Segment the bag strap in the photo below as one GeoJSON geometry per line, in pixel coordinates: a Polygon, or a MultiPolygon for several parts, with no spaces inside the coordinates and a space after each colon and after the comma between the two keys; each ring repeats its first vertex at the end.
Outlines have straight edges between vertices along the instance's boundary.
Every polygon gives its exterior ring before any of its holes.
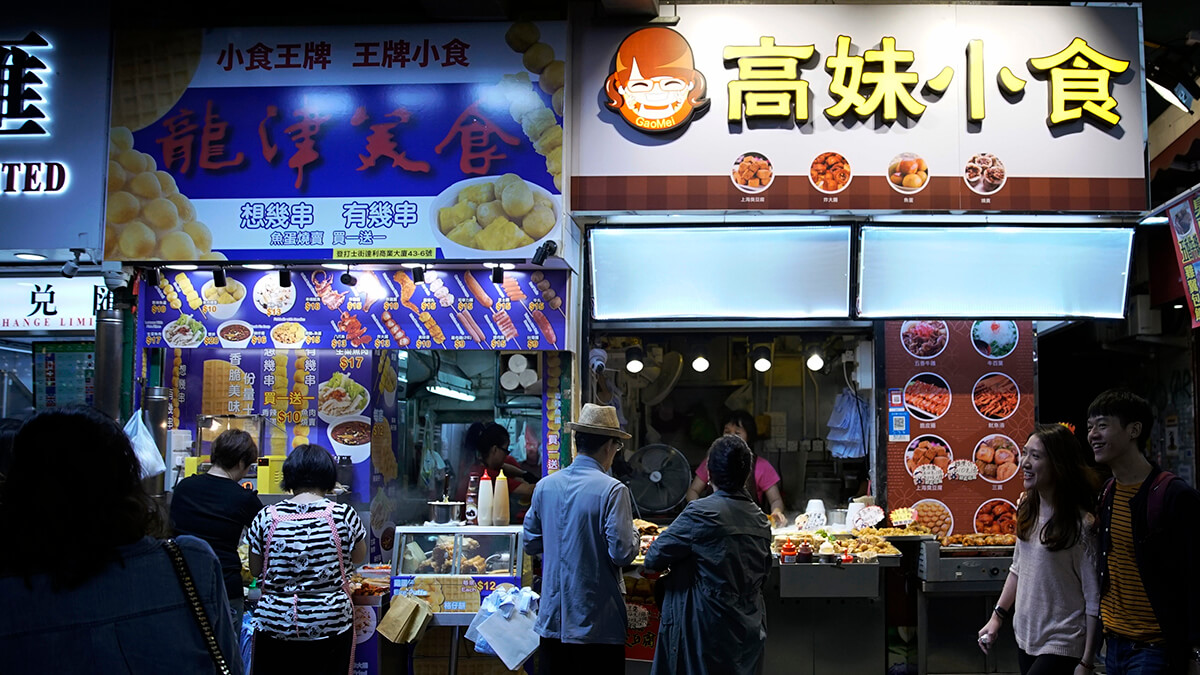
{"type": "Polygon", "coordinates": [[[222,675],[233,675],[221,652],[204,607],[200,599],[192,576],[189,570],[185,559],[177,543],[172,539],[165,539],[163,544],[172,562],[175,571],[193,616],[199,627],[207,649],[218,672],[222,675]]]}
{"type": "Polygon", "coordinates": [[[1149,489],[1147,504],[1147,522],[1148,526],[1151,530],[1156,529],[1163,507],[1166,491],[1164,488],[1167,483],[1176,477],[1173,473],[1163,470],[1156,476],[1149,489]]]}

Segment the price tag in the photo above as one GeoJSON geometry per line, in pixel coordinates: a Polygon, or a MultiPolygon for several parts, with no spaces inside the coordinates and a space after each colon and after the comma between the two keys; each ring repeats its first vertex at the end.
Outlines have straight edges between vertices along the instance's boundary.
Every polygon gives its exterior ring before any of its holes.
{"type": "Polygon", "coordinates": [[[491,341],[491,347],[495,349],[498,348],[503,348],[507,343],[508,339],[501,335],[493,337],[491,341]]]}
{"type": "Polygon", "coordinates": [[[495,302],[495,311],[507,311],[511,309],[511,300],[506,298],[504,299],[500,299],[495,302]]]}
{"type": "Polygon", "coordinates": [[[383,307],[385,311],[398,310],[399,308],[399,302],[394,300],[388,300],[383,303],[383,307]]]}
{"type": "Polygon", "coordinates": [[[527,339],[527,349],[531,349],[530,350],[538,348],[540,340],[539,336],[529,336],[527,339]]]}
{"type": "Polygon", "coordinates": [[[312,312],[320,310],[320,301],[305,301],[305,312],[312,312]]]}
{"type": "Polygon", "coordinates": [[[437,305],[435,299],[431,297],[422,300],[421,307],[422,311],[432,311],[436,309],[437,305]]]}
{"type": "Polygon", "coordinates": [[[387,337],[378,337],[374,339],[374,348],[379,349],[389,348],[391,345],[391,339],[387,337]]]}
{"type": "Polygon", "coordinates": [[[342,356],[339,360],[339,365],[342,370],[346,370],[350,368],[361,368],[364,357],[360,356],[342,356]]]}
{"type": "Polygon", "coordinates": [[[465,349],[465,339],[461,338],[455,338],[454,343],[454,349],[465,349]]]}
{"type": "Polygon", "coordinates": [[[416,349],[431,349],[431,340],[428,338],[418,338],[416,341],[416,349]]]}
{"type": "Polygon", "coordinates": [[[357,298],[350,298],[347,303],[347,310],[351,311],[358,310],[362,310],[362,304],[361,299],[357,298]]]}
{"type": "Polygon", "coordinates": [[[544,301],[540,300],[532,300],[528,306],[531,311],[540,311],[545,309],[544,301]]]}
{"type": "Polygon", "coordinates": [[[473,298],[459,298],[457,301],[457,311],[468,311],[473,309],[473,298]]]}

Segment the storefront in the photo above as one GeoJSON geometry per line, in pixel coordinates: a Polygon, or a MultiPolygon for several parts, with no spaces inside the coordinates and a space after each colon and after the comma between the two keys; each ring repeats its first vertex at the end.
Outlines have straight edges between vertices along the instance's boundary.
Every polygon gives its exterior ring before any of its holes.
{"type": "MultiPolygon", "coordinates": [[[[641,26],[573,24],[572,78],[570,210],[585,227],[586,330],[580,352],[591,351],[581,388],[582,400],[618,401],[635,437],[628,456],[631,490],[645,518],[666,526],[686,502],[688,488],[726,414],[739,409],[754,415],[758,454],[776,468],[787,524],[776,536],[809,537],[819,521],[835,533],[859,494],[890,512],[910,508],[930,534],[893,541],[903,554],[893,571],[886,556],[863,567],[781,566],[768,584],[767,672],[881,671],[908,660],[922,672],[1015,672],[1015,648],[1010,642],[985,659],[973,641],[1003,583],[1010,557],[1020,452],[1038,417],[1038,324],[1125,316],[1135,225],[1147,204],[1137,8],[930,6],[675,6],[672,21],[641,26]]],[[[649,626],[626,644],[630,659],[649,659],[655,631],[649,626]]],[[[631,604],[649,597],[641,579],[631,604]]]]}
{"type": "MultiPolygon", "coordinates": [[[[225,428],[243,428],[256,437],[262,458],[250,481],[265,501],[281,499],[280,468],[289,451],[303,444],[320,444],[338,458],[339,499],[354,505],[369,525],[369,562],[361,598],[364,626],[373,627],[393,570],[415,572],[445,536],[462,531],[462,503],[423,535],[397,539],[397,529],[435,520],[430,502],[458,501],[477,458],[465,435],[472,422],[496,422],[508,431],[512,482],[531,481],[570,463],[569,439],[560,435],[569,416],[579,323],[575,318],[577,239],[568,229],[561,189],[566,23],[184,30],[136,39],[118,33],[104,254],[139,270],[136,374],[146,394],[166,398],[170,459],[167,486],[206,467],[209,443],[225,428]],[[143,97],[148,68],[180,71],[151,79],[167,88],[143,97]],[[168,65],[148,56],[168,46],[178,57],[168,65]],[[423,545],[427,550],[406,570],[399,561],[423,545]]],[[[497,582],[529,583],[528,570],[501,544],[505,552],[485,550],[479,566],[429,570],[429,578],[477,572],[473,596],[437,600],[435,626],[468,621],[497,582]]],[[[379,651],[373,628],[359,634],[357,672],[377,672],[379,651]]],[[[510,516],[518,526],[529,495],[515,494],[510,516]]],[[[510,529],[496,529],[497,538],[471,534],[489,546],[510,529]]],[[[449,649],[430,655],[445,669],[449,649]]]]}

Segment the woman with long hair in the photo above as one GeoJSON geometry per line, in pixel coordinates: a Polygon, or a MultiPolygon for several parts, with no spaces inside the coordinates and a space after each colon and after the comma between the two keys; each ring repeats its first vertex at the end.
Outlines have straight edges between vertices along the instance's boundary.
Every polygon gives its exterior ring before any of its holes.
{"type": "Polygon", "coordinates": [[[1012,566],[992,616],[979,633],[979,647],[986,653],[993,643],[1004,620],[1015,610],[1013,629],[1019,649],[1018,656],[1022,675],[1090,675],[1100,632],[1099,609],[1099,587],[1095,563],[1094,511],[1098,482],[1095,472],[1086,464],[1077,439],[1065,425],[1039,425],[1026,443],[1021,465],[1025,495],[1018,508],[1017,537],[1012,566]]]}
{"type": "MultiPolygon", "coordinates": [[[[165,533],[162,514],[143,486],[139,461],[127,436],[115,421],[91,407],[42,410],[23,424],[14,439],[10,469],[0,495],[0,597],[7,609],[0,612],[0,662],[5,673],[83,672],[209,674],[217,672],[216,656],[211,652],[167,546],[159,538],[165,533]],[[47,472],[53,470],[53,491],[48,493],[47,472]]],[[[220,655],[234,674],[243,672],[237,638],[232,623],[220,563],[207,543],[195,537],[181,536],[174,540],[220,655]]]]}
{"type": "MultiPolygon", "coordinates": [[[[469,427],[465,439],[466,450],[475,462],[464,472],[456,491],[457,501],[465,501],[470,479],[474,477],[481,479],[485,471],[491,481],[495,481],[501,471],[505,472],[510,498],[510,523],[521,523],[527,510],[536,479],[510,457],[510,434],[505,427],[495,422],[476,422],[469,427]]],[[[492,523],[496,525],[508,525],[509,523],[492,523]]]]}

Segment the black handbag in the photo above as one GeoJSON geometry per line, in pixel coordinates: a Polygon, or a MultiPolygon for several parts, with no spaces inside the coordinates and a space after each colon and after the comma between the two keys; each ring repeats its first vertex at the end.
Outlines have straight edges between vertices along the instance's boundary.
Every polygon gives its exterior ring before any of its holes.
{"type": "Polygon", "coordinates": [[[189,570],[185,559],[177,543],[172,539],[167,539],[162,542],[168,553],[193,616],[198,624],[206,646],[209,652],[217,671],[221,675],[233,675],[221,651],[211,624],[196,589],[193,578],[189,570]]]}

